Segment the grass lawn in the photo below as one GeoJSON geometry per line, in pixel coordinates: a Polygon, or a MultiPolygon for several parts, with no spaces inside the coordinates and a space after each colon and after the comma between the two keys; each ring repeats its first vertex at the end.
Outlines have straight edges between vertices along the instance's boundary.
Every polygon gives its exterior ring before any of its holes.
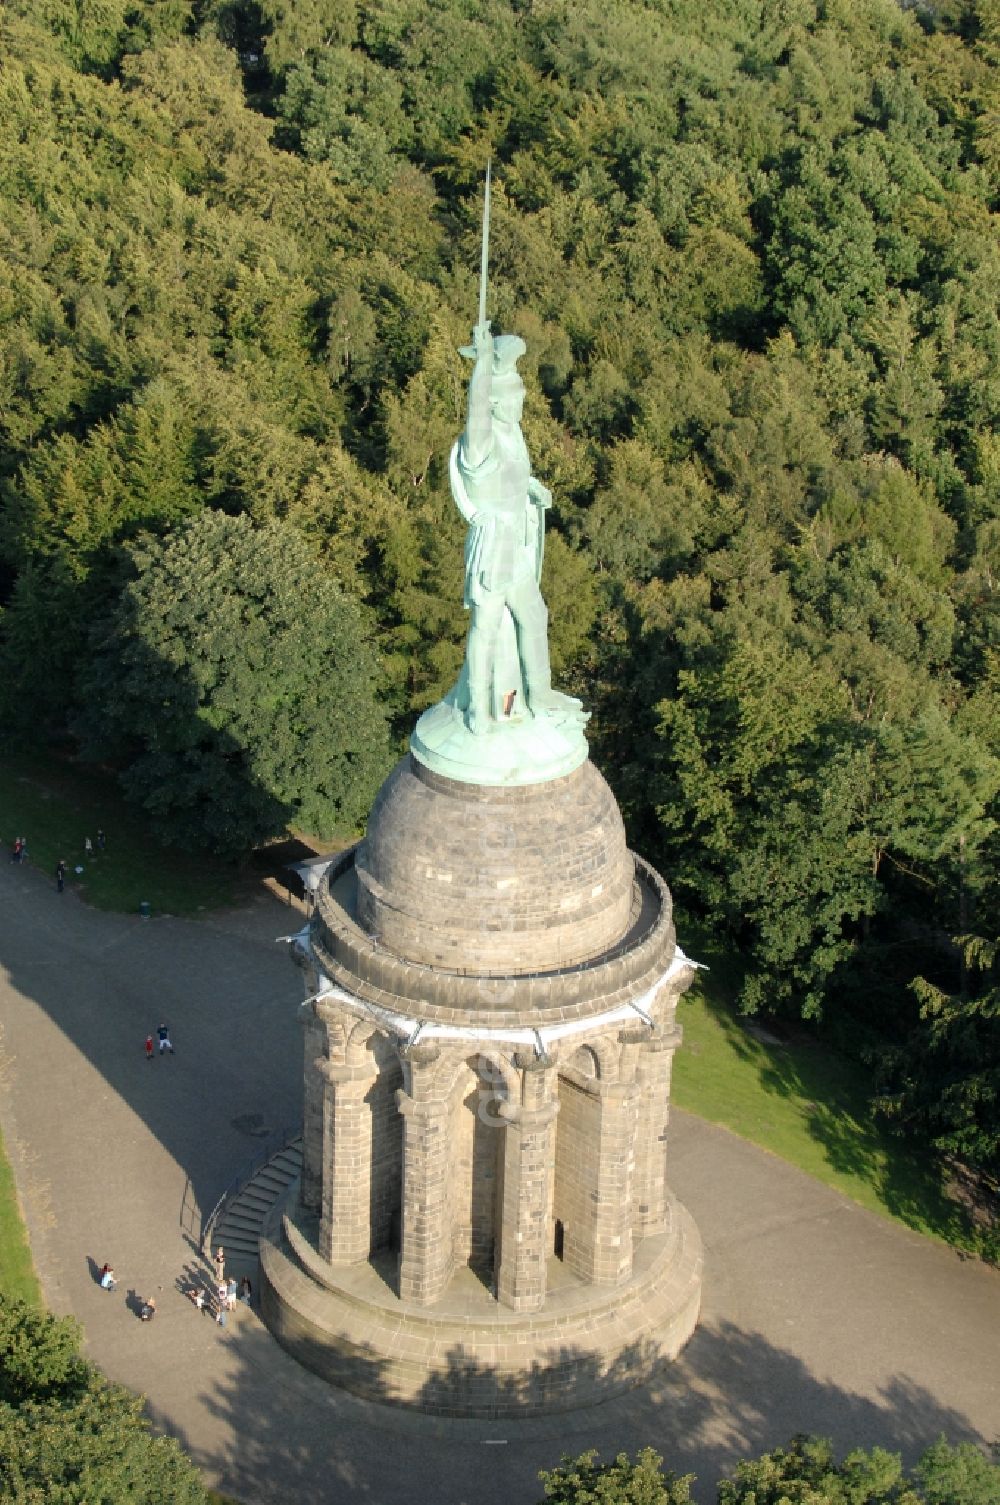
{"type": "Polygon", "coordinates": [[[7,1298],[24,1300],[34,1305],[41,1305],[41,1294],[33,1266],[25,1230],[20,1215],[13,1177],[0,1136],[0,1290],[7,1298]]]}
{"type": "MultiPolygon", "coordinates": [[[[946,1194],[943,1171],[911,1147],[880,1132],[868,1112],[869,1081],[864,1066],[810,1042],[807,1036],[788,1039],[778,1025],[771,1040],[768,1020],[743,1020],[734,1012],[723,959],[717,972],[713,956],[711,972],[703,972],[678,1006],[678,1021],[684,1029],[684,1044],[675,1058],[672,1099],[677,1106],[723,1126],[793,1164],[871,1210],[961,1248],[977,1248],[977,1238],[964,1209],[946,1194]]],[[[699,948],[692,942],[688,953],[699,956],[699,948]]]]}
{"type": "Polygon", "coordinates": [[[67,887],[77,886],[85,900],[94,907],[137,913],[143,900],[149,903],[153,913],[189,914],[234,903],[242,877],[236,864],[198,854],[196,858],[178,850],[164,848],[152,840],[140,815],[125,803],[113,777],[77,765],[46,751],[25,752],[0,749],[0,836],[8,855],[17,835],[26,837],[30,864],[53,876],[59,858],[67,862],[67,887]],[[98,827],[106,834],[106,848],[102,853],[96,850],[98,827]],[[95,849],[92,860],[85,857],[84,842],[89,835],[95,849]]]}

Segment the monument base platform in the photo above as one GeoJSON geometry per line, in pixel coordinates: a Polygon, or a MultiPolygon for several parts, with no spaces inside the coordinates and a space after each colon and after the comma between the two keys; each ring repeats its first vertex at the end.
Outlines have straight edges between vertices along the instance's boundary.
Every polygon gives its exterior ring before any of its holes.
{"type": "Polygon", "coordinates": [[[531,1314],[518,1314],[497,1303],[483,1278],[467,1267],[458,1271],[442,1299],[429,1308],[405,1304],[393,1293],[395,1258],[336,1268],[321,1258],[316,1249],[316,1221],[295,1202],[274,1209],[261,1237],[261,1313],[269,1329],[291,1355],[323,1378],[365,1398],[447,1415],[486,1418],[560,1412],[602,1402],[647,1380],[658,1365],[674,1358],[697,1325],[702,1285],[702,1243],[696,1226],[682,1204],[671,1198],[669,1232],[638,1242],[632,1277],[622,1285],[597,1287],[578,1280],[555,1258],[549,1262],[546,1306],[531,1314]]]}
{"type": "Polygon", "coordinates": [[[490,786],[518,786],[539,784],[570,774],[588,759],[588,747],[583,731],[584,721],[568,712],[541,715],[537,717],[521,715],[492,723],[490,729],[476,735],[469,730],[451,695],[423,713],[410,737],[410,750],[419,761],[434,772],[459,782],[490,786]]]}

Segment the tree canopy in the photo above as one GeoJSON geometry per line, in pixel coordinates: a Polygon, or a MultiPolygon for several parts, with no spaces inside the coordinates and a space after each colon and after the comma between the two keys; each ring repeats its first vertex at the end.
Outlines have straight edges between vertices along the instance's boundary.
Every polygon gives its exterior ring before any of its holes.
{"type": "Polygon", "coordinates": [[[208,1505],[208,1496],[197,1474],[175,1440],[153,1435],[140,1398],[105,1380],[79,1353],[81,1331],[73,1318],[56,1318],[0,1296],[0,1498],[24,1505],[41,1505],[45,1502],[99,1502],[110,1505],[208,1505]]]}
{"type": "MultiPolygon", "coordinates": [[[[926,1449],[913,1471],[905,1472],[899,1455],[880,1448],[853,1450],[839,1461],[828,1440],[800,1433],[787,1447],[776,1448],[757,1459],[740,1461],[731,1475],[717,1482],[716,1505],[997,1505],[1000,1500],[1000,1467],[969,1442],[952,1446],[943,1437],[926,1449]]],[[[679,1477],[662,1469],[662,1459],[649,1447],[632,1459],[622,1452],[612,1461],[602,1464],[593,1449],[575,1459],[565,1454],[559,1467],[539,1474],[545,1491],[542,1505],[688,1505],[693,1476],[679,1477]]]]}
{"type": "Polygon", "coordinates": [[[621,1452],[612,1462],[600,1463],[596,1450],[586,1452],[574,1459],[565,1454],[559,1468],[540,1473],[546,1505],[690,1505],[690,1485],[694,1477],[663,1474],[661,1457],[650,1447],[641,1450],[634,1461],[621,1452]]]}
{"type": "Polygon", "coordinates": [[[949,1444],[942,1438],[926,1450],[912,1472],[903,1471],[900,1456],[877,1447],[871,1450],[855,1449],[838,1461],[828,1440],[799,1434],[786,1448],[777,1448],[758,1459],[739,1462],[732,1476],[719,1482],[718,1505],[945,1505],[995,1505],[1000,1499],[1000,1468],[971,1443],[949,1444]]]}
{"type": "Polygon", "coordinates": [[[146,809],[163,836],[238,852],[294,826],[324,836],[351,830],[362,821],[389,763],[389,739],[378,695],[378,672],[362,610],[319,565],[302,536],[278,521],[257,528],[248,517],[206,511],[160,539],[140,540],[127,551],[132,570],[107,617],[94,619],[88,658],[80,676],[83,706],[75,724],[85,755],[121,762],[123,788],[146,809]]]}
{"type": "MultiPolygon", "coordinates": [[[[994,1088],[964,1066],[976,1030],[992,1031],[990,979],[964,965],[961,937],[991,941],[1000,760],[1000,233],[1000,31],[988,0],[603,1],[521,4],[508,0],[308,0],[111,0],[92,6],[10,0],[0,14],[0,712],[7,728],[80,732],[95,750],[93,657],[110,618],[125,630],[135,580],[120,562],[125,547],[144,560],[207,513],[303,537],[319,575],[370,612],[378,699],[399,738],[454,679],[462,656],[461,527],[447,489],[447,450],[462,424],[466,373],[458,353],[475,314],[482,171],[494,160],[490,316],[528,341],[525,429],[535,468],[556,495],[544,579],[557,673],[593,707],[593,750],[622,804],[633,843],[662,868],[681,905],[744,957],[743,1007],[808,1015],[876,1063],[873,1093],[888,1121],[998,1170],[994,1088]],[[919,1065],[932,1040],[944,1081],[939,1117],[919,1065]]],[[[304,783],[320,764],[305,750],[293,785],[256,763],[249,780],[297,819],[349,818],[361,799],[332,793],[351,762],[332,742],[334,765],[311,807],[304,783]]],[[[186,840],[229,840],[201,798],[162,807],[164,822],[186,840]]],[[[129,788],[154,810],[164,775],[145,730],[130,745],[129,788]]],[[[190,771],[191,737],[168,753],[190,771]]]]}

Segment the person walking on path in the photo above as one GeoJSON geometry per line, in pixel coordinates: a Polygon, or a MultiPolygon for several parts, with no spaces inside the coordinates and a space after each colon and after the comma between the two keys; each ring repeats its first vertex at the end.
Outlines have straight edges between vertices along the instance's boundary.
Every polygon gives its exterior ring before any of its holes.
{"type": "Polygon", "coordinates": [[[145,1041],[145,1055],[147,1060],[150,1061],[154,1058],[154,1043],[152,1034],[148,1034],[145,1041]]]}
{"type": "Polygon", "coordinates": [[[105,848],[105,834],[102,828],[98,828],[97,833],[97,849],[99,852],[103,852],[105,848]]]}
{"type": "Polygon", "coordinates": [[[223,1246],[219,1245],[217,1249],[214,1258],[216,1273],[217,1283],[222,1284],[225,1279],[225,1255],[223,1246]]]}
{"type": "Polygon", "coordinates": [[[13,863],[20,863],[22,846],[22,837],[17,837],[13,844],[10,860],[13,863]]]}
{"type": "Polygon", "coordinates": [[[141,1321],[150,1321],[155,1317],[156,1311],[156,1303],[155,1298],[150,1297],[143,1303],[140,1314],[141,1321]]]}
{"type": "Polygon", "coordinates": [[[166,1050],[174,1054],[174,1048],[169,1037],[169,1029],[164,1023],[158,1027],[157,1034],[159,1045],[159,1054],[162,1056],[166,1050]]]}
{"type": "Polygon", "coordinates": [[[113,1268],[109,1263],[105,1263],[101,1270],[99,1278],[99,1283],[104,1290],[110,1291],[114,1291],[116,1285],[116,1281],[113,1268]]]}
{"type": "Polygon", "coordinates": [[[64,859],[60,859],[56,867],[56,874],[57,890],[61,895],[64,891],[65,883],[66,864],[64,859]]]}
{"type": "Polygon", "coordinates": [[[235,1277],[230,1277],[226,1285],[226,1304],[228,1310],[235,1310],[236,1306],[238,1286],[235,1277]]]}
{"type": "Polygon", "coordinates": [[[85,856],[88,860],[93,856],[93,846],[91,838],[87,836],[84,843],[85,856]]]}

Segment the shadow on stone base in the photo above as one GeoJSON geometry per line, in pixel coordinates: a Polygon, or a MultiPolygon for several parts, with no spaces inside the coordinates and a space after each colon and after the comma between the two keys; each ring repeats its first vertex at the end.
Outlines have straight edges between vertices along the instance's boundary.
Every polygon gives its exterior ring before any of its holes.
{"type": "Polygon", "coordinates": [[[699,1314],[702,1278],[702,1244],[694,1221],[680,1203],[672,1199],[670,1233],[638,1243],[633,1277],[621,1287],[607,1288],[568,1282],[550,1296],[543,1311],[521,1316],[497,1304],[470,1274],[469,1285],[430,1309],[401,1303],[370,1264],[339,1270],[323,1262],[303,1234],[309,1222],[293,1202],[273,1212],[261,1238],[261,1313],[271,1332],[292,1356],[325,1379],[360,1396],[440,1414],[484,1418],[565,1411],[598,1403],[646,1381],[658,1365],[674,1358],[693,1331],[699,1314]]]}

